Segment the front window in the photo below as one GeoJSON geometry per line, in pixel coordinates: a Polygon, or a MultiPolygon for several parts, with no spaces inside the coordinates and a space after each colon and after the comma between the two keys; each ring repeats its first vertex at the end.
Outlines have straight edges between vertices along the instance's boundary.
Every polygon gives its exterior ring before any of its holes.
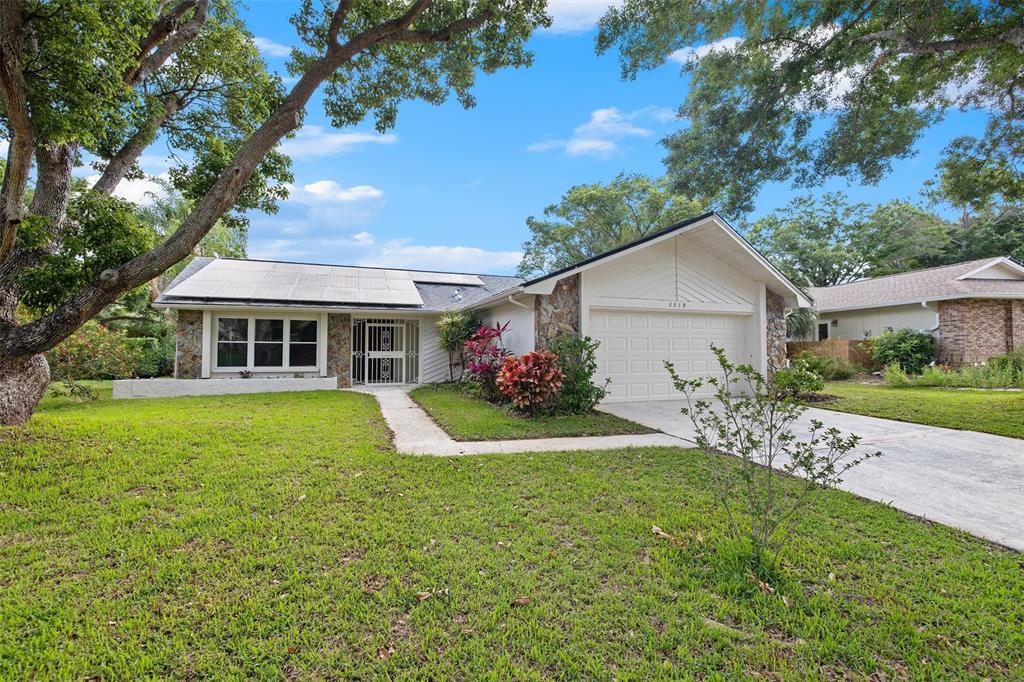
{"type": "Polygon", "coordinates": [[[255,319],[254,367],[284,367],[284,321],[276,319],[255,319]]]}
{"type": "Polygon", "coordinates": [[[317,339],[317,322],[313,320],[290,320],[289,365],[294,367],[316,366],[317,339]]]}
{"type": "Polygon", "coordinates": [[[217,350],[217,366],[222,367],[247,367],[248,337],[248,318],[219,318],[218,323],[217,350]]]}
{"type": "Polygon", "coordinates": [[[318,358],[318,320],[245,317],[217,317],[216,366],[222,369],[288,370],[299,369],[306,371],[317,368],[318,358]]]}

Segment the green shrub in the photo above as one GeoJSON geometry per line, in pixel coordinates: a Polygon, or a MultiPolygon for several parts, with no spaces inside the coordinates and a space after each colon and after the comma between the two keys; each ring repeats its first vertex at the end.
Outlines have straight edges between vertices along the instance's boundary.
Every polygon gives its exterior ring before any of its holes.
{"type": "Polygon", "coordinates": [[[611,379],[606,380],[603,385],[594,385],[593,378],[597,370],[596,351],[600,343],[588,337],[567,335],[559,338],[548,346],[558,356],[557,364],[563,373],[562,387],[554,401],[553,412],[560,414],[588,414],[607,394],[607,386],[611,379]]]}
{"type": "Polygon", "coordinates": [[[928,333],[906,328],[894,331],[887,331],[873,340],[872,347],[873,358],[885,368],[896,362],[907,374],[919,374],[925,366],[933,361],[934,340],[928,333]]]}
{"type": "Polygon", "coordinates": [[[805,361],[797,359],[792,362],[790,367],[776,370],[772,378],[780,395],[785,398],[796,398],[803,394],[822,392],[824,383],[821,377],[810,369],[805,361]]]}
{"type": "Polygon", "coordinates": [[[1018,377],[1018,380],[1024,380],[1024,345],[1022,345],[1015,350],[1003,355],[994,356],[988,359],[987,366],[998,372],[1004,372],[1014,376],[1018,377]]]}
{"type": "Polygon", "coordinates": [[[898,363],[893,362],[885,366],[882,372],[883,379],[889,385],[895,387],[904,387],[912,385],[911,379],[898,363]]]}
{"type": "Polygon", "coordinates": [[[126,337],[124,342],[128,348],[132,366],[132,375],[139,377],[157,377],[167,375],[173,367],[173,346],[168,348],[167,339],[159,339],[151,337],[126,337]]]}
{"type": "Polygon", "coordinates": [[[818,355],[810,351],[804,351],[794,356],[794,361],[798,360],[806,363],[808,369],[826,381],[847,380],[856,374],[857,368],[842,359],[829,355],[818,355]]]}
{"type": "Polygon", "coordinates": [[[46,354],[54,380],[68,382],[91,379],[109,379],[130,378],[135,376],[136,352],[132,349],[124,332],[107,328],[94,321],[89,321],[72,335],[46,354]]]}
{"type": "Polygon", "coordinates": [[[935,366],[925,367],[920,375],[910,377],[895,365],[888,366],[883,374],[888,385],[899,387],[913,386],[918,387],[978,388],[1024,387],[1024,369],[1018,369],[1018,359],[1009,355],[992,357],[986,365],[972,366],[965,366],[958,369],[951,369],[935,366]]]}

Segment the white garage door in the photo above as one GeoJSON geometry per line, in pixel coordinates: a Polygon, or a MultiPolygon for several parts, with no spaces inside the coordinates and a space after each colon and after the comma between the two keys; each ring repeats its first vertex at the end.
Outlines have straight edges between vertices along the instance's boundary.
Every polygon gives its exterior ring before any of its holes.
{"type": "Polygon", "coordinates": [[[685,378],[703,377],[718,372],[717,362],[710,350],[711,343],[725,348],[728,359],[738,362],[749,362],[745,347],[746,330],[750,320],[749,316],[702,313],[629,311],[608,309],[590,309],[589,336],[599,341],[597,378],[610,377],[608,401],[617,401],[673,399],[682,396],[676,392],[664,367],[665,359],[673,362],[678,373],[685,378]]]}

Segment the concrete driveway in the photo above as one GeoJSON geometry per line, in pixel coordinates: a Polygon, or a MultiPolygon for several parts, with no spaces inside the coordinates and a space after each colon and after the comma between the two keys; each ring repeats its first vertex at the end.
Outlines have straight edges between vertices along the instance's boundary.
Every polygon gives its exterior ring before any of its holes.
{"type": "MultiPolygon", "coordinates": [[[[866,451],[882,451],[883,457],[868,460],[845,475],[841,487],[862,497],[888,503],[903,511],[964,530],[979,536],[1024,552],[1024,440],[966,431],[954,430],[811,408],[801,418],[799,425],[806,429],[812,418],[863,437],[862,446],[866,451]]],[[[599,409],[692,442],[693,431],[688,419],[680,414],[683,401],[656,401],[605,405],[599,409]]]]}

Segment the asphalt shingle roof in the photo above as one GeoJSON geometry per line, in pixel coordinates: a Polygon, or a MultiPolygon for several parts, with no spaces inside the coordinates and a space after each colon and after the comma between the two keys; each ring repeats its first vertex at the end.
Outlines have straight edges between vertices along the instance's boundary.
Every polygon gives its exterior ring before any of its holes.
{"type": "Polygon", "coordinates": [[[983,272],[976,277],[956,279],[988,264],[996,264],[1000,258],[988,258],[950,265],[873,278],[836,286],[812,288],[810,292],[819,311],[828,311],[912,303],[928,300],[938,300],[990,295],[1017,297],[1024,298],[1024,276],[1020,279],[986,279],[983,272]]]}

